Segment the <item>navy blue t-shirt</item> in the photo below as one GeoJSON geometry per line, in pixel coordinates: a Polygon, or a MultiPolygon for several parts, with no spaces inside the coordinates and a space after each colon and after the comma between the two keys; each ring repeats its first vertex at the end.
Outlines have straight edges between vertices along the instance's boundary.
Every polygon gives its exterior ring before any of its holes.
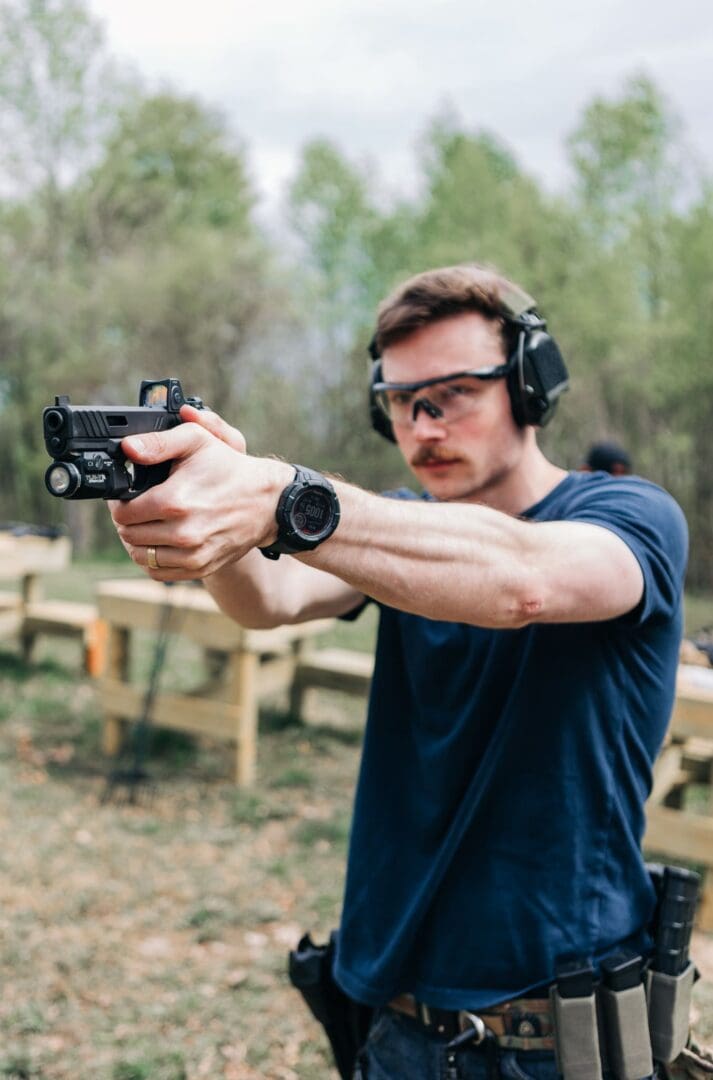
{"type": "Polygon", "coordinates": [[[600,958],[625,941],[646,950],[645,926],[653,910],[653,893],[640,852],[653,763],[664,737],[672,706],[681,629],[682,586],[687,552],[686,522],[674,499],[655,485],[636,477],[614,478],[604,473],[572,473],[523,516],[538,521],[583,521],[606,527],[622,538],[640,563],[645,583],[643,599],[632,613],[604,622],[529,626],[515,630],[494,630],[423,618],[382,605],[375,668],[355,807],[335,977],[344,990],[358,1001],[380,1006],[404,991],[441,1008],[483,1008],[553,981],[557,959],[574,956],[600,958]]]}

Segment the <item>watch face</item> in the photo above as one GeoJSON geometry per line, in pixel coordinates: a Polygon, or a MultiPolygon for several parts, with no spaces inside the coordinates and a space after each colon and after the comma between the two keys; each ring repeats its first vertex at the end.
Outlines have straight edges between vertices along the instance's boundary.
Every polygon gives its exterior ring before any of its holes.
{"type": "Polygon", "coordinates": [[[290,511],[290,519],[292,527],[299,536],[308,539],[315,539],[331,526],[334,514],[333,500],[328,491],[318,488],[310,488],[297,495],[290,511]]]}

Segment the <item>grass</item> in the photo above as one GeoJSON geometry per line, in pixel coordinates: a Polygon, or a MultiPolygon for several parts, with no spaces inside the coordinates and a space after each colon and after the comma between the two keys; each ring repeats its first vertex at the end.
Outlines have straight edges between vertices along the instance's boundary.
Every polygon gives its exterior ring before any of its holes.
{"type": "MultiPolygon", "coordinates": [[[[306,928],[323,940],[338,921],[353,790],[358,764],[363,702],[342,695],[312,692],[307,701],[309,725],[296,724],[279,699],[261,711],[258,784],[250,791],[237,790],[230,779],[231,757],[225,744],[164,734],[155,740],[150,764],[153,786],[135,806],[101,802],[108,765],[99,750],[101,721],[92,684],[79,674],[77,644],[45,638],[31,667],[22,664],[12,642],[0,642],[0,816],[4,824],[0,858],[0,1076],[17,1080],[216,1080],[326,1080],[335,1076],[320,1030],[287,983],[286,954],[306,928]]],[[[96,561],[75,566],[62,580],[48,579],[49,596],[89,600],[96,579],[135,574],[133,566],[96,561]]],[[[353,648],[373,649],[375,617],[369,610],[354,624],[338,624],[328,643],[353,648]]],[[[176,638],[169,650],[165,679],[181,681],[196,659],[176,638]]],[[[704,981],[697,987],[700,1037],[713,1040],[713,993],[704,981]]],[[[699,625],[713,621],[713,601],[702,599],[692,607],[699,625]]]]}

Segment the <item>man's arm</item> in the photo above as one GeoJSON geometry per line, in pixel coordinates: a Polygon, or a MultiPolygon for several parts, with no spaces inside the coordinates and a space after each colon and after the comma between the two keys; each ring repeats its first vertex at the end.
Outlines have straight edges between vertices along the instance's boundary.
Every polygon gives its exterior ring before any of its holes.
{"type": "MultiPolygon", "coordinates": [[[[146,464],[174,458],[171,478],[132,502],[113,505],[112,512],[125,545],[136,562],[146,566],[146,545],[157,546],[161,569],[149,573],[160,581],[204,577],[217,601],[239,620],[256,626],[301,621],[319,614],[340,614],[355,606],[363,595],[426,617],[488,627],[514,628],[533,622],[605,621],[635,608],[643,593],[643,576],[638,562],[623,540],[605,528],[577,522],[527,522],[479,505],[392,500],[334,481],[343,512],[337,531],[315,551],[269,563],[254,548],[271,544],[276,538],[275,508],[281,491],[292,478],[294,469],[283,462],[251,457],[239,450],[228,426],[215,416],[207,422],[199,413],[195,422],[145,437],[141,448],[134,437],[123,444],[131,457],[146,464]]],[[[193,419],[193,410],[186,409],[184,419],[193,419]]]]}
{"type": "Polygon", "coordinates": [[[355,589],[394,607],[431,618],[488,627],[514,628],[535,622],[601,621],[621,615],[636,607],[643,593],[643,575],[637,559],[621,538],[602,526],[577,522],[530,522],[478,505],[388,499],[333,481],[341,502],[341,523],[332,537],[313,552],[295,556],[299,561],[340,576],[355,589]]]}
{"type": "Polygon", "coordinates": [[[238,560],[203,578],[204,584],[222,609],[243,626],[257,629],[302,622],[313,619],[344,615],[363,603],[364,596],[351,586],[332,574],[300,563],[291,557],[281,557],[279,562],[269,561],[256,550],[252,550],[238,560]]]}

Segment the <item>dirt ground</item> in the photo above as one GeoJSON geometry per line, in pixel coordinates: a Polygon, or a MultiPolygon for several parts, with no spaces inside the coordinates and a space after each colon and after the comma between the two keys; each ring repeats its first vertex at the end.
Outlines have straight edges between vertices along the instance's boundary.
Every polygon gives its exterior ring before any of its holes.
{"type": "MultiPolygon", "coordinates": [[[[158,735],[150,767],[152,782],[133,806],[114,798],[104,804],[107,764],[99,752],[100,723],[92,685],[77,674],[77,657],[72,645],[42,650],[38,663],[27,669],[5,643],[0,648],[0,868],[0,1076],[17,1080],[196,1080],[206,1077],[228,1080],[320,1080],[335,1076],[321,1034],[286,979],[286,953],[307,927],[320,939],[338,922],[351,801],[358,761],[362,703],[316,694],[310,704],[310,725],[292,725],[278,706],[262,714],[259,750],[259,784],[249,793],[238,791],[229,779],[230,756],[223,746],[158,735]]],[[[696,1028],[703,1042],[713,1042],[713,938],[696,935],[693,952],[703,977],[696,990],[696,1028]]]]}

